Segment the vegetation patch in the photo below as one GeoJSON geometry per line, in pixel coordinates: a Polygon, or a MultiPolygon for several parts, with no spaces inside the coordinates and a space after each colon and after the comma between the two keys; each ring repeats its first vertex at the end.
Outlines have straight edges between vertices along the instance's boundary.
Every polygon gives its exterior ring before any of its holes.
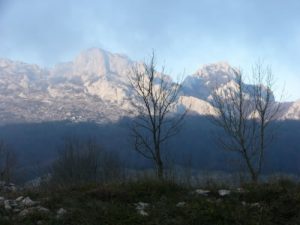
{"type": "MultiPolygon", "coordinates": [[[[100,185],[92,184],[66,188],[15,193],[14,197],[19,195],[28,196],[50,211],[44,212],[35,211],[25,216],[21,216],[17,213],[5,209],[2,205],[0,209],[0,221],[2,225],[9,224],[40,224],[59,225],[63,224],[82,225],[94,225],[98,224],[115,225],[138,225],[142,224],[149,225],[161,224],[184,225],[196,225],[200,224],[207,225],[215,224],[232,225],[254,225],[258,224],[265,225],[273,225],[300,224],[300,185],[289,181],[279,181],[245,186],[239,189],[233,188],[220,192],[217,187],[209,189],[209,193],[196,192],[197,188],[204,189],[208,187],[197,187],[189,188],[169,181],[147,180],[141,180],[132,182],[104,184],[100,185]]],[[[12,193],[8,197],[13,198],[12,193]]]]}

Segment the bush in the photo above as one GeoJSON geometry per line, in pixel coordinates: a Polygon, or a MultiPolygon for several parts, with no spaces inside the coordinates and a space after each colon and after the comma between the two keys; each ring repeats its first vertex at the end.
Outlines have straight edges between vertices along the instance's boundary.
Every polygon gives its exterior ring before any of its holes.
{"type": "Polygon", "coordinates": [[[59,153],[57,160],[53,164],[51,169],[52,171],[52,182],[59,185],[66,186],[72,186],[79,185],[87,183],[91,183],[106,182],[110,180],[120,178],[121,168],[119,159],[117,155],[106,151],[98,144],[94,140],[90,140],[84,141],[74,138],[69,138],[65,140],[62,150],[59,153]]]}

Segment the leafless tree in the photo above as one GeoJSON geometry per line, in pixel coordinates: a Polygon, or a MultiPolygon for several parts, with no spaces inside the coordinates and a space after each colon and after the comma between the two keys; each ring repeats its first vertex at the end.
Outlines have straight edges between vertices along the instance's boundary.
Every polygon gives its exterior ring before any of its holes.
{"type": "Polygon", "coordinates": [[[71,186],[81,184],[88,182],[104,182],[117,178],[119,174],[120,168],[120,162],[117,156],[107,152],[93,139],[83,140],[77,137],[69,137],[65,139],[63,147],[59,153],[57,160],[53,163],[52,168],[52,182],[57,185],[67,186],[71,186]]]}
{"type": "Polygon", "coordinates": [[[274,136],[271,127],[272,122],[276,120],[280,110],[280,103],[276,102],[273,95],[274,79],[271,69],[259,63],[253,67],[252,76],[252,81],[253,85],[246,85],[241,71],[235,69],[235,85],[230,85],[226,88],[219,89],[215,89],[212,96],[212,103],[216,116],[212,116],[212,121],[224,131],[228,135],[218,136],[218,141],[224,149],[237,152],[241,155],[244,162],[253,182],[257,182],[262,170],[266,148],[272,141],[274,136]]]}
{"type": "Polygon", "coordinates": [[[152,160],[155,164],[157,176],[159,179],[163,179],[164,173],[164,164],[162,156],[162,145],[170,138],[178,133],[181,127],[182,123],[187,111],[185,110],[180,113],[173,113],[175,108],[181,86],[180,82],[172,82],[164,73],[164,68],[159,74],[156,69],[155,56],[153,52],[150,62],[144,62],[143,65],[135,65],[130,73],[129,78],[132,87],[137,97],[137,101],[133,100],[131,102],[138,114],[133,123],[132,130],[135,150],[146,158],[152,160]]]}
{"type": "Polygon", "coordinates": [[[12,176],[13,176],[17,161],[17,159],[16,155],[12,149],[3,141],[0,141],[0,180],[2,181],[9,182],[7,183],[11,182],[12,176]]]}

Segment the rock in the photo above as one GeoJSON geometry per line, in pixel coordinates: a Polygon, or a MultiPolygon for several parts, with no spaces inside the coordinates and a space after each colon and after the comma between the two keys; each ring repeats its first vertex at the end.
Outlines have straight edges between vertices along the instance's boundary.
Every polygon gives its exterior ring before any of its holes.
{"type": "Polygon", "coordinates": [[[5,198],[4,197],[0,197],[0,206],[3,206],[4,204],[5,198]]]}
{"type": "Polygon", "coordinates": [[[10,206],[10,204],[9,200],[5,200],[4,202],[4,206],[5,210],[9,211],[10,210],[13,208],[10,206]]]}
{"type": "Polygon", "coordinates": [[[255,203],[250,204],[251,207],[260,207],[260,203],[257,202],[255,203]]]}
{"type": "Polygon", "coordinates": [[[183,207],[187,204],[184,202],[178,202],[176,205],[176,207],[183,207]]]}
{"type": "Polygon", "coordinates": [[[32,201],[29,197],[25,197],[27,198],[24,198],[21,202],[22,205],[26,207],[30,207],[35,205],[38,203],[34,201],[32,201]]]}
{"type": "Polygon", "coordinates": [[[196,194],[204,196],[209,196],[207,195],[211,192],[209,190],[197,189],[195,191],[196,194]]]}
{"type": "Polygon", "coordinates": [[[231,191],[230,190],[222,189],[218,191],[218,194],[222,197],[226,196],[231,194],[231,191]]]}
{"type": "Polygon", "coordinates": [[[15,201],[19,202],[23,200],[24,198],[25,197],[21,196],[15,199],[17,200],[15,201]]]}
{"type": "Polygon", "coordinates": [[[149,206],[149,203],[139,202],[135,204],[136,206],[136,208],[143,209],[149,206]]]}
{"type": "Polygon", "coordinates": [[[7,183],[4,181],[0,181],[0,190],[4,192],[13,192],[17,190],[16,186],[12,183],[7,183]]]}
{"type": "Polygon", "coordinates": [[[138,213],[143,216],[148,216],[149,215],[146,211],[142,210],[139,210],[138,213]]]}
{"type": "Polygon", "coordinates": [[[39,220],[39,222],[38,220],[36,224],[39,225],[43,225],[44,224],[43,221],[39,220]]]}
{"type": "Polygon", "coordinates": [[[136,208],[136,209],[138,213],[139,214],[143,216],[147,216],[149,215],[145,210],[149,205],[149,203],[139,202],[135,204],[136,208]]]}
{"type": "Polygon", "coordinates": [[[6,189],[8,192],[12,192],[16,191],[16,187],[13,183],[9,183],[6,187],[6,189]]]}
{"type": "Polygon", "coordinates": [[[50,210],[41,206],[36,206],[38,207],[32,207],[24,209],[19,213],[19,216],[23,217],[27,217],[26,216],[35,212],[44,213],[49,213],[50,211],[50,210]]]}
{"type": "Polygon", "coordinates": [[[18,213],[22,210],[17,208],[15,209],[13,209],[14,214],[15,213],[18,213]]]}
{"type": "Polygon", "coordinates": [[[58,210],[57,211],[56,218],[58,218],[59,219],[63,217],[67,212],[65,209],[61,208],[58,210]]]}
{"type": "Polygon", "coordinates": [[[28,209],[23,209],[19,214],[20,217],[26,217],[29,213],[30,215],[30,210],[28,209]]]}
{"type": "Polygon", "coordinates": [[[36,212],[43,213],[48,213],[51,211],[50,210],[44,207],[40,206],[41,205],[35,206],[39,203],[37,201],[33,201],[28,197],[24,198],[23,196],[20,196],[14,200],[11,200],[2,198],[4,207],[6,211],[11,211],[16,214],[19,213],[19,216],[24,217],[25,217],[29,214],[36,212]]]}
{"type": "Polygon", "coordinates": [[[46,208],[41,206],[37,206],[36,209],[38,212],[43,213],[49,213],[50,211],[50,210],[46,208]]]}
{"type": "Polygon", "coordinates": [[[243,206],[257,207],[260,207],[261,206],[260,203],[256,202],[257,203],[248,203],[244,201],[241,202],[243,206]]]}

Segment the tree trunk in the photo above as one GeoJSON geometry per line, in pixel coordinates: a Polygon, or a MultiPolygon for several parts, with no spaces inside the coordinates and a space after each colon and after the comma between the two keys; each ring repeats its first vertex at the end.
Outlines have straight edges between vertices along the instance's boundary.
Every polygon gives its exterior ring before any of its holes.
{"type": "Polygon", "coordinates": [[[258,181],[258,174],[254,173],[256,172],[251,171],[251,177],[252,183],[256,184],[258,181]]]}
{"type": "Polygon", "coordinates": [[[156,167],[157,171],[157,177],[159,180],[163,180],[164,178],[164,172],[163,163],[161,159],[159,158],[157,161],[156,165],[157,169],[156,167]]]}
{"type": "Polygon", "coordinates": [[[247,167],[251,177],[251,179],[253,183],[257,183],[258,179],[259,172],[256,172],[252,165],[250,160],[246,152],[247,152],[245,148],[244,151],[243,156],[246,162],[247,167]]]}

